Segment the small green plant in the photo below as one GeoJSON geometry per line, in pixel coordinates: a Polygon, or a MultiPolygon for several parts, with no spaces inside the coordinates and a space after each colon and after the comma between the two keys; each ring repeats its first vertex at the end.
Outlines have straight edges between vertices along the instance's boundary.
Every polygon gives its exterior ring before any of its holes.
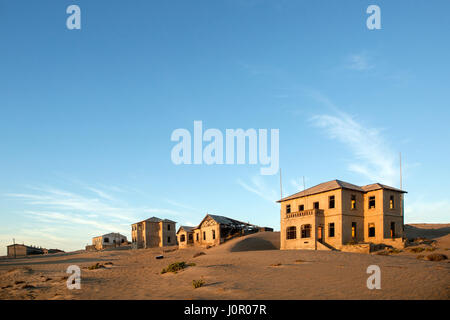
{"type": "Polygon", "coordinates": [[[428,247],[430,248],[426,248],[425,251],[430,252],[434,251],[437,249],[434,247],[428,247]]]}
{"type": "Polygon", "coordinates": [[[161,273],[162,274],[166,273],[171,272],[175,273],[187,267],[188,266],[184,261],[182,262],[176,262],[168,265],[168,267],[162,270],[161,273]]]}
{"type": "Polygon", "coordinates": [[[205,283],[205,281],[201,279],[199,280],[193,280],[192,283],[193,287],[196,288],[202,287],[205,283]]]}
{"type": "Polygon", "coordinates": [[[447,256],[443,254],[433,253],[426,256],[425,259],[429,261],[438,261],[447,260],[448,258],[447,256]]]}

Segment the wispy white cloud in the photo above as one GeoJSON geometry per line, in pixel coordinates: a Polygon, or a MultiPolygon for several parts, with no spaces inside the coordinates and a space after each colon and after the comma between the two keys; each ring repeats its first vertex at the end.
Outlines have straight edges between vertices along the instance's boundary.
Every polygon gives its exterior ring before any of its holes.
{"type": "Polygon", "coordinates": [[[358,173],[372,181],[379,182],[395,186],[398,181],[399,171],[396,164],[398,161],[398,154],[392,150],[388,142],[381,133],[381,130],[362,124],[350,115],[342,111],[328,99],[322,96],[320,100],[332,108],[334,114],[326,114],[316,115],[311,118],[311,122],[317,127],[323,129],[330,139],[334,139],[342,143],[351,153],[352,159],[349,163],[348,168],[353,172],[358,173]]]}
{"type": "Polygon", "coordinates": [[[369,56],[366,52],[362,52],[362,53],[355,54],[351,54],[351,55],[347,57],[346,67],[349,69],[357,71],[367,71],[372,69],[375,67],[371,60],[369,56]]]}
{"type": "Polygon", "coordinates": [[[274,188],[268,186],[263,177],[259,175],[256,175],[251,178],[249,183],[247,183],[238,178],[237,183],[248,191],[253,193],[266,200],[272,203],[276,203],[274,202],[279,199],[279,195],[274,188]]]}

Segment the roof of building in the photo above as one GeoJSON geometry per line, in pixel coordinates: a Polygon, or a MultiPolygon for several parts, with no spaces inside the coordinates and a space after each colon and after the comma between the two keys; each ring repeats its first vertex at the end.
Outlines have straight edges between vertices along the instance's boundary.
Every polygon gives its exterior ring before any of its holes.
{"type": "Polygon", "coordinates": [[[150,217],[152,218],[145,219],[145,220],[134,223],[132,224],[135,224],[143,222],[152,222],[157,223],[162,222],[175,223],[177,222],[167,219],[161,219],[157,217],[150,217]]]}
{"type": "Polygon", "coordinates": [[[239,221],[228,217],[217,215],[207,214],[202,220],[198,226],[194,228],[196,229],[200,228],[201,224],[209,217],[213,219],[215,221],[220,224],[233,226],[240,225],[246,225],[251,226],[251,224],[244,222],[239,221]]]}
{"type": "Polygon", "coordinates": [[[312,187],[289,196],[281,199],[276,202],[282,202],[288,200],[299,198],[320,193],[334,190],[339,189],[347,189],[362,192],[367,192],[376,190],[381,189],[387,189],[399,192],[407,193],[405,191],[392,187],[378,183],[373,184],[360,187],[356,185],[336,179],[331,181],[325,182],[312,187]]]}
{"type": "Polygon", "coordinates": [[[193,230],[197,227],[193,226],[180,226],[177,232],[178,233],[179,233],[181,229],[182,229],[187,232],[193,232],[193,230]]]}

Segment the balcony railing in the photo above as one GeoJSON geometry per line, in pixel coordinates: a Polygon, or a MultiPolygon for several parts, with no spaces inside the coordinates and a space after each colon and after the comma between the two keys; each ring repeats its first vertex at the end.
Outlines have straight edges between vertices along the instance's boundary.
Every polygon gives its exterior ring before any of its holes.
{"type": "Polygon", "coordinates": [[[314,215],[323,215],[324,211],[325,210],[319,209],[310,209],[306,210],[300,211],[288,213],[286,214],[286,218],[291,218],[307,216],[314,215]]]}

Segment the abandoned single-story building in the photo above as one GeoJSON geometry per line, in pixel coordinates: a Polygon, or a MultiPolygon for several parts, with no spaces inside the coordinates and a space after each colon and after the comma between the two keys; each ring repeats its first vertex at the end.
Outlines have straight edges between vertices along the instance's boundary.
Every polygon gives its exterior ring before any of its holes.
{"type": "Polygon", "coordinates": [[[151,217],[151,218],[132,224],[132,247],[136,249],[145,248],[157,247],[172,246],[177,244],[176,235],[176,222],[166,219],[162,219],[155,217],[151,217]]]}
{"type": "Polygon", "coordinates": [[[110,234],[106,234],[92,238],[92,246],[89,246],[85,249],[90,250],[88,249],[102,250],[107,248],[116,247],[128,244],[128,242],[126,236],[122,235],[119,233],[108,233],[110,234]]]}
{"type": "Polygon", "coordinates": [[[10,257],[23,257],[31,255],[37,255],[44,254],[44,249],[42,248],[32,246],[28,246],[23,244],[13,244],[7,246],[7,256],[10,257]]]}
{"type": "Polygon", "coordinates": [[[281,249],[340,249],[347,244],[351,244],[359,242],[390,245],[394,247],[404,247],[403,235],[403,199],[405,191],[378,183],[363,186],[359,186],[338,180],[333,180],[312,187],[277,201],[281,206],[280,214],[281,218],[281,249]]]}
{"type": "Polygon", "coordinates": [[[179,247],[181,248],[193,245],[194,243],[194,228],[196,227],[190,226],[180,226],[180,227],[177,232],[177,238],[179,247]]]}
{"type": "Polygon", "coordinates": [[[207,214],[197,227],[193,228],[194,236],[194,245],[199,246],[212,246],[220,244],[236,236],[240,236],[256,232],[260,229],[256,226],[227,217],[217,215],[207,214]]]}

